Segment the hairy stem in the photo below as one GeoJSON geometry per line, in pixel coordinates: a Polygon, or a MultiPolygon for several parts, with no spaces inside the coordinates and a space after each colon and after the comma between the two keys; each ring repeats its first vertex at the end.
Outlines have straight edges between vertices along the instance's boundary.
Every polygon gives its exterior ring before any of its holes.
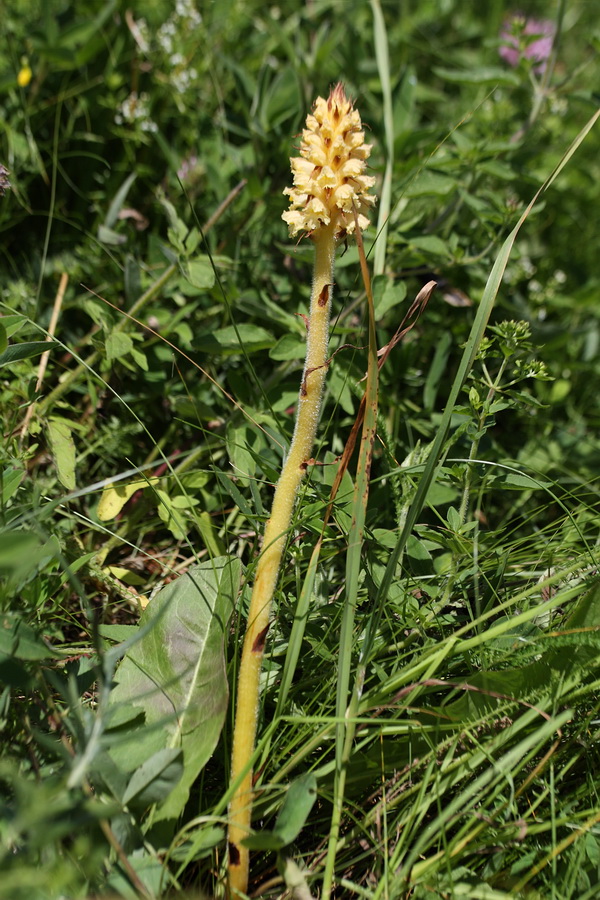
{"type": "Polygon", "coordinates": [[[249,851],[240,843],[250,832],[252,805],[252,772],[251,763],[255,745],[259,700],[259,683],[272,599],[276,586],[282,556],[292,517],[296,495],[311,455],[318,423],[328,362],[327,357],[335,246],[334,228],[330,224],[314,231],[315,257],[314,274],[308,326],[307,350],[292,441],[275,490],[271,514],[265,529],[262,552],[258,560],[240,666],[233,743],[231,776],[235,789],[229,812],[229,893],[232,898],[243,896],[247,891],[249,871],[249,851]]]}

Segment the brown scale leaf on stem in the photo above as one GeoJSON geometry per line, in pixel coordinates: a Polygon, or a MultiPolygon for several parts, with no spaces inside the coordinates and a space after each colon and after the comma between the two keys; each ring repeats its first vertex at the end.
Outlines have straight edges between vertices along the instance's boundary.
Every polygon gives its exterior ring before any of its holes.
{"type": "Polygon", "coordinates": [[[256,637],[253,644],[252,649],[252,653],[263,653],[267,635],[270,627],[269,623],[265,628],[262,629],[256,637]]]}

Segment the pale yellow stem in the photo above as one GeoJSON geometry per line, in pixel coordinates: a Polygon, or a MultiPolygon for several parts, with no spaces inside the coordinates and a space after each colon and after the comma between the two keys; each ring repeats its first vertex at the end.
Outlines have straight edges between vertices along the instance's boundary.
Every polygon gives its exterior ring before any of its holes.
{"type": "Polygon", "coordinates": [[[240,841],[250,833],[252,806],[252,771],[250,763],[254,750],[259,702],[259,682],[272,600],[276,585],[287,533],[290,526],[297,492],[311,456],[319,418],[327,367],[327,356],[335,248],[334,227],[330,225],[320,227],[312,236],[315,246],[315,265],[308,327],[306,359],[299,396],[294,435],[275,490],[271,514],[265,529],[262,552],[258,560],[240,666],[233,741],[231,783],[239,782],[230,805],[228,838],[229,848],[229,895],[233,899],[246,895],[249,875],[249,852],[240,841]]]}

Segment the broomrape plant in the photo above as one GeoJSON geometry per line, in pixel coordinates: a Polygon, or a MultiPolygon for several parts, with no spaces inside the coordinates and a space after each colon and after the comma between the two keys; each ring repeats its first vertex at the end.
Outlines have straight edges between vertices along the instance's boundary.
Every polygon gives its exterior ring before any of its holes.
{"type": "Polygon", "coordinates": [[[292,237],[306,233],[315,245],[314,273],[307,329],[307,349],[299,396],[294,433],[275,491],[271,514],[265,528],[262,551],[257,563],[240,666],[233,744],[231,777],[235,792],[229,810],[229,890],[232,897],[246,893],[249,873],[249,851],[241,842],[250,832],[252,805],[252,778],[251,759],[255,744],[259,696],[259,680],[273,596],[298,488],[307,469],[317,429],[328,363],[327,355],[335,253],[337,245],[355,232],[356,222],[362,231],[369,223],[366,213],[376,200],[369,192],[376,179],[364,173],[371,148],[365,141],[360,115],[346,95],[342,83],[337,83],[327,99],[318,97],[303,129],[299,157],[291,158],[294,186],[284,190],[290,198],[290,208],[282,215],[292,237]]]}

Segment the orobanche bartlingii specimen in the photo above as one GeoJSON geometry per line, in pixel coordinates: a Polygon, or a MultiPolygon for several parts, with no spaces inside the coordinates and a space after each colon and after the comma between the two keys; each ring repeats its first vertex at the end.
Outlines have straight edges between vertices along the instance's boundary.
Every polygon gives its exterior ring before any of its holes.
{"type": "Polygon", "coordinates": [[[307,350],[299,394],[294,433],[275,491],[270,519],[266,525],[261,552],[257,564],[240,667],[232,760],[232,781],[236,786],[229,812],[229,891],[232,899],[246,893],[249,873],[249,852],[240,841],[250,832],[252,803],[252,777],[251,762],[256,736],[260,673],[269,623],[270,609],[297,492],[311,455],[318,423],[328,362],[327,358],[335,250],[337,245],[355,232],[356,222],[361,230],[370,224],[366,214],[376,199],[368,193],[376,178],[364,173],[371,146],[365,142],[360,115],[346,95],[342,84],[336,84],[327,100],[318,97],[303,129],[299,156],[291,159],[293,186],[284,190],[290,199],[290,207],[283,215],[291,237],[306,234],[315,245],[315,258],[310,310],[307,325],[307,350]]]}

